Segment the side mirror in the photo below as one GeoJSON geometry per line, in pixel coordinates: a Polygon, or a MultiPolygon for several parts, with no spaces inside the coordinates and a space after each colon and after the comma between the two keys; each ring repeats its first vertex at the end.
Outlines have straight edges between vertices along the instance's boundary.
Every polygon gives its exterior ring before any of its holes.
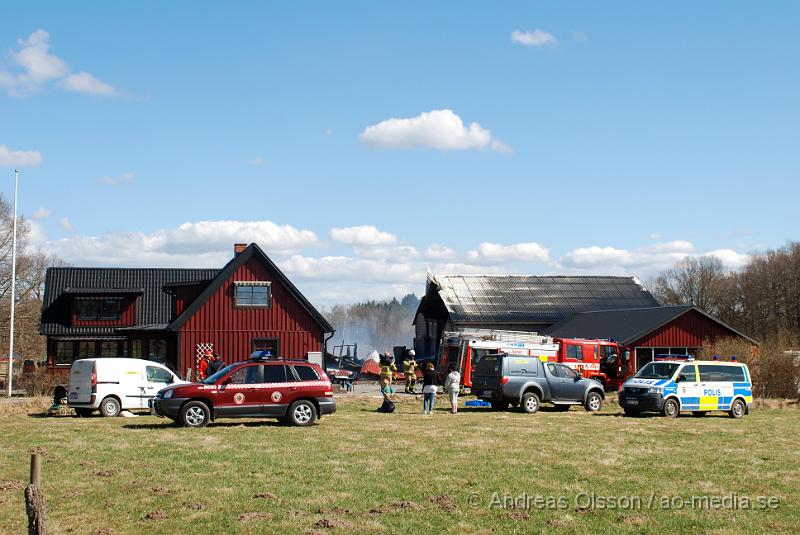
{"type": "Polygon", "coordinates": [[[577,374],[576,375],[574,380],[577,381],[581,380],[582,379],[582,375],[579,373],[577,374]]]}
{"type": "Polygon", "coordinates": [[[676,384],[680,382],[683,382],[683,377],[680,375],[676,377],[674,381],[676,384]]]}
{"type": "Polygon", "coordinates": [[[170,384],[174,383],[175,379],[175,377],[174,376],[170,376],[165,383],[170,384]]]}

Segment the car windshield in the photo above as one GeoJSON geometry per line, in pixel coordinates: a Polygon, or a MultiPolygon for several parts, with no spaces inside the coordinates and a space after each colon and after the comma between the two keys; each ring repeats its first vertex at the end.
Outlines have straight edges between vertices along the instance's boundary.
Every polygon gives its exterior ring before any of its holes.
{"type": "Polygon", "coordinates": [[[635,376],[636,378],[645,379],[667,379],[671,377],[680,365],[679,363],[656,362],[650,362],[641,369],[635,376]]]}
{"type": "Polygon", "coordinates": [[[203,384],[213,384],[223,376],[232,371],[235,365],[231,364],[223,368],[199,382],[203,384]]]}

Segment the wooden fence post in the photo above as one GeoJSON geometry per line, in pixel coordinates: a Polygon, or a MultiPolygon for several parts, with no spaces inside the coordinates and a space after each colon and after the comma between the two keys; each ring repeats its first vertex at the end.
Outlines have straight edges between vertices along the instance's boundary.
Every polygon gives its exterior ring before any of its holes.
{"type": "Polygon", "coordinates": [[[44,496],[41,490],[41,470],[40,455],[36,453],[31,454],[30,477],[30,483],[26,488],[24,494],[25,494],[26,510],[28,518],[28,535],[47,535],[46,520],[46,513],[44,496]]]}

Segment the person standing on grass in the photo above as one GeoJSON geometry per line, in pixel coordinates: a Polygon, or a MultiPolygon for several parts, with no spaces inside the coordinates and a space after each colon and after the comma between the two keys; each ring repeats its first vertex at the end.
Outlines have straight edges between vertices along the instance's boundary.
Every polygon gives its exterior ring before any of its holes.
{"type": "Polygon", "coordinates": [[[436,394],[438,390],[438,377],[433,364],[434,363],[428,362],[423,373],[423,414],[433,414],[433,408],[436,394]]]}
{"type": "Polygon", "coordinates": [[[449,372],[445,380],[444,387],[445,392],[447,393],[450,401],[452,414],[456,414],[458,409],[458,397],[460,389],[460,385],[461,377],[454,362],[449,365],[449,372]]]}

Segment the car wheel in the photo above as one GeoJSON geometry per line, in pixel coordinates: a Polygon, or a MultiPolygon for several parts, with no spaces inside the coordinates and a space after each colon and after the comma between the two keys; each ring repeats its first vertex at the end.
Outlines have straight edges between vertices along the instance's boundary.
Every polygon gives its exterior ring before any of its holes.
{"type": "Polygon", "coordinates": [[[521,406],[524,412],[529,414],[533,414],[537,412],[541,403],[537,394],[532,392],[529,392],[523,395],[522,400],[521,406]]]}
{"type": "Polygon", "coordinates": [[[288,414],[289,422],[295,426],[308,426],[313,424],[317,418],[317,412],[315,406],[310,402],[306,400],[300,400],[295,402],[290,406],[288,414]]]}
{"type": "Polygon", "coordinates": [[[105,417],[113,417],[118,416],[121,410],[121,406],[119,400],[111,396],[104,398],[100,405],[100,410],[101,414],[105,417]]]}
{"type": "Polygon", "coordinates": [[[624,415],[628,417],[634,417],[639,416],[640,412],[639,410],[627,408],[624,408],[624,415]]]}
{"type": "Polygon", "coordinates": [[[707,411],[692,411],[692,416],[695,417],[703,417],[706,415],[707,411]]]}
{"type": "Polygon", "coordinates": [[[746,409],[745,403],[740,399],[736,399],[731,406],[729,413],[730,418],[739,419],[745,415],[746,409]]]}
{"type": "Polygon", "coordinates": [[[492,410],[497,411],[505,411],[509,408],[509,403],[506,401],[494,401],[490,402],[492,410]]]}
{"type": "Polygon", "coordinates": [[[191,401],[182,406],[180,413],[180,423],[185,427],[194,428],[198,428],[206,426],[209,423],[211,414],[209,407],[205,403],[198,401],[191,401]]]}
{"type": "Polygon", "coordinates": [[[602,397],[599,393],[595,392],[590,392],[587,396],[584,406],[586,411],[592,412],[596,412],[601,410],[603,402],[602,397]]]}
{"type": "Polygon", "coordinates": [[[672,418],[678,417],[679,413],[679,405],[676,399],[672,398],[666,400],[662,409],[662,414],[667,417],[672,418]]]}
{"type": "Polygon", "coordinates": [[[94,409],[82,408],[74,408],[75,412],[78,417],[87,417],[91,416],[94,411],[94,409]]]}

